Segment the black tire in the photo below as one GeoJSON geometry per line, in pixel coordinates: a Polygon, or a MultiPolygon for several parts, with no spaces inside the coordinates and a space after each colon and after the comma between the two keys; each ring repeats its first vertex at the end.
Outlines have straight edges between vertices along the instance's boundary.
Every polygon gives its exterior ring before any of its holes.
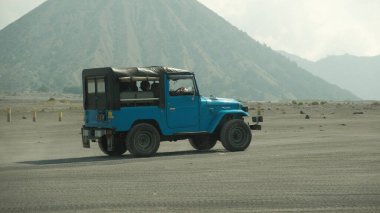
{"type": "Polygon", "coordinates": [[[107,137],[105,136],[99,139],[98,144],[101,151],[106,154],[110,156],[120,156],[124,154],[127,150],[127,148],[122,137],[120,135],[116,135],[113,137],[115,137],[114,141],[115,149],[112,151],[108,151],[107,148],[107,137]]]}
{"type": "Polygon", "coordinates": [[[224,148],[228,150],[229,151],[242,151],[246,149],[250,144],[252,138],[252,134],[250,129],[248,125],[242,120],[238,119],[233,119],[228,121],[223,125],[223,126],[220,133],[220,139],[224,148]]]}
{"type": "Polygon", "coordinates": [[[214,137],[210,135],[198,135],[200,136],[195,136],[191,138],[189,138],[189,141],[192,147],[197,150],[209,150],[214,147],[217,142],[217,139],[214,137]]]}
{"type": "Polygon", "coordinates": [[[153,126],[149,124],[145,123],[141,123],[134,126],[130,131],[127,137],[126,141],[128,149],[133,156],[138,157],[149,157],[155,154],[157,151],[159,147],[160,143],[160,135],[156,128],[153,126]]]}

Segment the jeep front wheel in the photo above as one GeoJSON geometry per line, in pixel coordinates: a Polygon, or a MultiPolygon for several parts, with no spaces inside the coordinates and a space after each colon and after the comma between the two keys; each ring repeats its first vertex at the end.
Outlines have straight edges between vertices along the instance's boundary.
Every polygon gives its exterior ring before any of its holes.
{"type": "Polygon", "coordinates": [[[242,151],[246,149],[250,144],[252,136],[251,130],[250,129],[246,123],[242,120],[238,119],[233,119],[228,121],[223,125],[223,126],[221,130],[220,137],[221,142],[225,149],[229,151],[242,151]]]}
{"type": "Polygon", "coordinates": [[[148,157],[154,155],[157,151],[159,147],[160,143],[160,137],[159,133],[155,127],[149,124],[143,123],[142,124],[138,124],[133,127],[130,131],[127,136],[127,140],[126,141],[128,149],[133,156],[138,157],[148,157]]]}
{"type": "Polygon", "coordinates": [[[197,150],[208,150],[214,147],[217,141],[218,140],[214,137],[210,135],[202,135],[200,136],[195,136],[191,138],[189,138],[189,141],[192,147],[197,150]]]}

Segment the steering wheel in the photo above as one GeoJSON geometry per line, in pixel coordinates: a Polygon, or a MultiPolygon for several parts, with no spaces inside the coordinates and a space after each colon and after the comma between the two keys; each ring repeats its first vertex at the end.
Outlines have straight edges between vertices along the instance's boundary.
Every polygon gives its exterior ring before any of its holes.
{"type": "Polygon", "coordinates": [[[185,89],[185,87],[181,87],[177,89],[176,88],[175,93],[180,93],[185,92],[186,87],[185,89]]]}

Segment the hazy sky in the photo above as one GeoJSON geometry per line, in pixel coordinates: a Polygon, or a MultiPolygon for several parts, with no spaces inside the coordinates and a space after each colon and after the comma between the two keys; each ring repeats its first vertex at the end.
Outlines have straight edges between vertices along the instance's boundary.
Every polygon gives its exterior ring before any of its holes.
{"type": "Polygon", "coordinates": [[[46,0],[0,0],[0,29],[4,28],[4,27],[22,16],[46,0]]]}
{"type": "Polygon", "coordinates": [[[204,4],[219,14],[239,28],[249,34],[255,39],[268,45],[277,50],[284,50],[301,56],[310,59],[318,59],[328,55],[349,53],[355,55],[380,55],[380,0],[199,0],[204,4]]]}
{"type": "MultiPolygon", "coordinates": [[[[198,0],[213,10],[240,29],[246,32],[255,39],[266,44],[276,50],[284,50],[302,57],[314,60],[324,57],[328,55],[349,53],[355,55],[380,55],[380,0],[198,0]]],[[[0,0],[0,29],[1,29],[44,1],[45,0],[0,0]]]]}

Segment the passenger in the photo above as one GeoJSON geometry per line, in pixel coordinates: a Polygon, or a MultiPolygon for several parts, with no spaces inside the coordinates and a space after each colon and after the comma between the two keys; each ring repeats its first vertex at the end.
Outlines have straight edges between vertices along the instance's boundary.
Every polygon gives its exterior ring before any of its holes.
{"type": "Polygon", "coordinates": [[[159,97],[159,91],[160,93],[159,88],[159,83],[154,82],[151,86],[151,90],[154,94],[155,97],[159,97]]]}
{"type": "Polygon", "coordinates": [[[146,91],[150,90],[150,85],[149,81],[142,81],[140,84],[140,88],[142,91],[146,91]]]}

